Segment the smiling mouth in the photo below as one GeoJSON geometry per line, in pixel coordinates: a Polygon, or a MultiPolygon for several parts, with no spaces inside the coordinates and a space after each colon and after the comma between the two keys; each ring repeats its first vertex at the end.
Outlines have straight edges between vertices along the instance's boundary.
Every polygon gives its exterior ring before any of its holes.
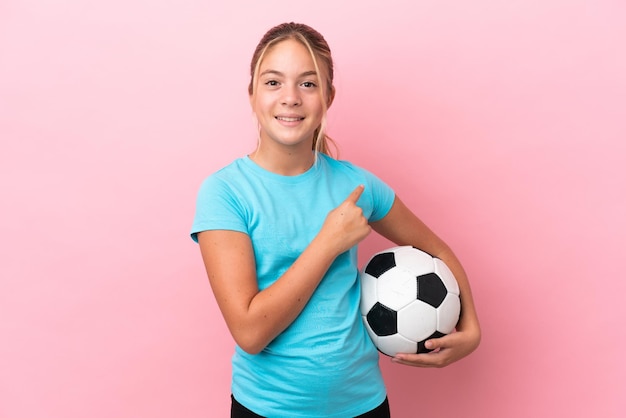
{"type": "Polygon", "coordinates": [[[295,122],[299,121],[304,120],[304,117],[290,117],[276,116],[276,119],[281,121],[290,122],[295,122]]]}

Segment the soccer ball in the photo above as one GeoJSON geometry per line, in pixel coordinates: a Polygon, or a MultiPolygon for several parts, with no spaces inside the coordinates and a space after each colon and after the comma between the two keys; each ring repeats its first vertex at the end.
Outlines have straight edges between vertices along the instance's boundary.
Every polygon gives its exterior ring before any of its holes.
{"type": "Polygon", "coordinates": [[[426,340],[443,336],[452,332],[457,324],[460,313],[460,304],[459,287],[452,273],[443,261],[411,246],[399,246],[377,253],[368,261],[360,273],[361,287],[361,296],[360,309],[367,331],[378,350],[391,357],[398,353],[417,353],[430,352],[424,345],[426,340]]]}

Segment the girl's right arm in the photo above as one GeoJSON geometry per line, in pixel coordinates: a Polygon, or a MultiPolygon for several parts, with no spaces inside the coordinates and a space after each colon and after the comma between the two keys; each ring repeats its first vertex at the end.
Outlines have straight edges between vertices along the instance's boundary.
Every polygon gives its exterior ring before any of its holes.
{"type": "Polygon", "coordinates": [[[263,348],[292,323],[302,310],[336,257],[361,241],[368,235],[371,229],[361,210],[356,204],[363,190],[363,186],[358,186],[343,203],[329,213],[319,233],[285,273],[270,286],[260,292],[257,284],[256,269],[252,244],[248,234],[225,230],[216,230],[204,231],[198,234],[198,240],[207,273],[214,295],[228,327],[236,342],[244,351],[253,354],[260,352],[263,348]]]}

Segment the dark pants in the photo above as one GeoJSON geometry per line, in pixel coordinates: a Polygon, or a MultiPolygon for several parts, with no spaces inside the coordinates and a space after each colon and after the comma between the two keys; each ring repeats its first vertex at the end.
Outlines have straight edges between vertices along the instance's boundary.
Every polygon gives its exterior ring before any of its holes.
{"type": "MultiPolygon", "coordinates": [[[[255,413],[251,411],[242,405],[231,395],[232,402],[231,407],[231,418],[263,418],[262,416],[255,413]]],[[[376,408],[359,416],[354,418],[390,418],[390,412],[389,405],[387,397],[383,403],[376,408]]]]}

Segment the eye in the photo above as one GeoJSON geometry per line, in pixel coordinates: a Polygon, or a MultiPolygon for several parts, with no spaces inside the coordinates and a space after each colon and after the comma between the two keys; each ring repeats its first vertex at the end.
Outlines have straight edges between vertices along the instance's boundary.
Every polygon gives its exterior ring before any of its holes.
{"type": "Polygon", "coordinates": [[[279,85],[279,82],[275,80],[269,80],[264,83],[264,84],[271,87],[275,87],[279,85]]]}
{"type": "Polygon", "coordinates": [[[304,82],[301,85],[306,88],[313,88],[318,86],[313,82],[309,81],[308,81],[304,82]]]}

